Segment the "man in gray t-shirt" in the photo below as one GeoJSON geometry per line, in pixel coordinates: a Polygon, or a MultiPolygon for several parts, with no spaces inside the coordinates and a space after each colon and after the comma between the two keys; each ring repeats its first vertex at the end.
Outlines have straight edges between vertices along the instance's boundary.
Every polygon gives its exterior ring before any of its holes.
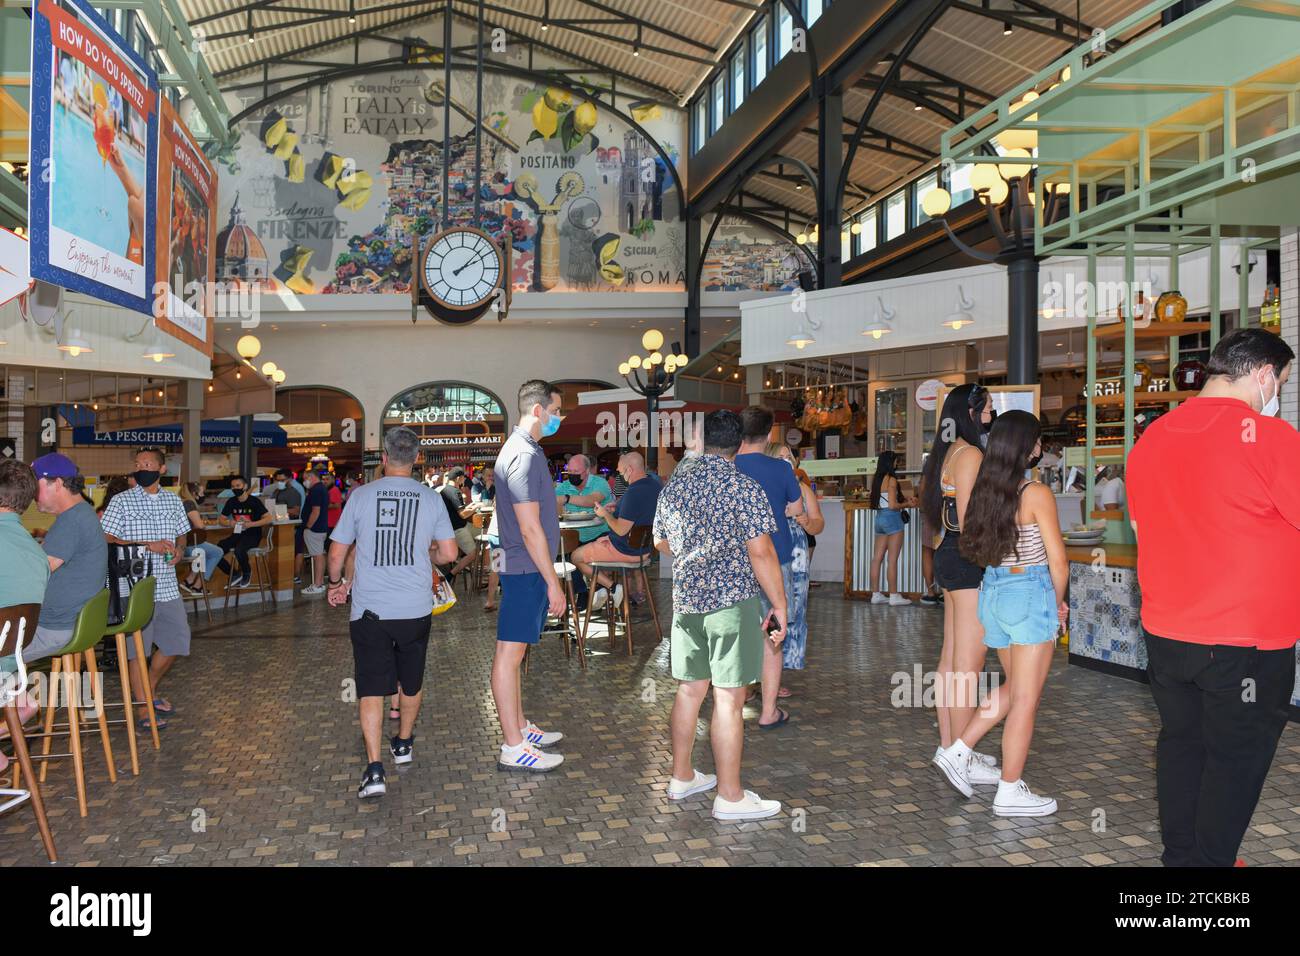
{"type": "Polygon", "coordinates": [[[29,663],[55,654],[70,641],[77,618],[83,606],[105,587],[107,572],[107,541],[94,510],[81,495],[85,483],[73,462],[61,454],[54,453],[37,458],[32,467],[38,478],[37,505],[40,512],[57,516],[42,542],[52,571],[46,590],[36,631],[23,651],[24,661],[29,663]]]}
{"type": "Polygon", "coordinates": [[[433,564],[454,561],[458,547],[440,494],[410,477],[419,449],[419,438],[412,430],[398,426],[384,436],[384,478],[353,488],[333,533],[328,558],[327,600],[332,607],[344,604],[351,593],[350,635],[354,654],[356,692],[368,762],[357,795],[363,799],[387,792],[380,750],[384,696],[398,694],[400,706],[399,733],[390,739],[390,752],[398,765],[413,761],[413,730],[420,706],[433,604],[433,564]],[[343,579],[348,552],[355,546],[354,581],[343,579]]]}
{"type": "Polygon", "coordinates": [[[495,515],[501,547],[494,565],[500,576],[502,594],[497,624],[497,643],[491,679],[493,694],[505,740],[498,756],[499,769],[546,773],[561,764],[564,757],[537,749],[551,746],[564,736],[558,732],[545,732],[524,718],[518,671],[528,645],[537,643],[548,613],[559,617],[565,610],[567,600],[555,570],[554,560],[560,538],[555,496],[547,461],[538,441],[556,432],[562,421],[560,388],[539,379],[523,383],[518,394],[519,424],[504,445],[495,465],[496,483],[495,515]]]}

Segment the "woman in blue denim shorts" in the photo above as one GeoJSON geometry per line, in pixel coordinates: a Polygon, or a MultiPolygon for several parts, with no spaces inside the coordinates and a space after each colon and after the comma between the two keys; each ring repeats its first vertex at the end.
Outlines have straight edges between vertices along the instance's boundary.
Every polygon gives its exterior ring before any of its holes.
{"type": "Polygon", "coordinates": [[[964,558],[986,568],[979,593],[978,615],[985,632],[985,644],[997,651],[1005,676],[951,746],[936,756],[936,762],[956,789],[970,797],[969,752],[988,731],[1004,719],[1001,777],[993,804],[994,813],[1001,816],[1044,816],[1057,812],[1056,800],[1032,793],[1021,777],[1032,737],[1038,702],[1050,667],[1056,636],[1067,620],[1068,566],[1053,494],[1044,484],[1024,477],[1041,456],[1041,428],[1036,415],[1014,409],[998,416],[991,428],[985,455],[965,513],[960,546],[964,558]]]}
{"type": "Polygon", "coordinates": [[[898,590],[898,564],[903,542],[904,523],[901,508],[915,506],[915,501],[901,501],[896,473],[897,457],[894,451],[886,450],[879,455],[870,491],[870,506],[874,511],[874,552],[870,567],[870,582],[873,592],[871,604],[909,605],[913,603],[898,590]],[[887,556],[888,562],[885,567],[887,584],[885,590],[879,590],[881,567],[887,556]]]}

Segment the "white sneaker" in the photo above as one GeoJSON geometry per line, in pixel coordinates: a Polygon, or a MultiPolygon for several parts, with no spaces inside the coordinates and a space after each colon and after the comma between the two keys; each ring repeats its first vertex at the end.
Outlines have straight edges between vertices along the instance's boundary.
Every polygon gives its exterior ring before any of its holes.
{"type": "Polygon", "coordinates": [[[773,800],[762,800],[754,792],[746,790],[740,801],[727,801],[719,795],[715,797],[712,812],[713,817],[720,820],[739,821],[763,819],[777,815],[781,809],[780,801],[773,800]]]}
{"type": "Polygon", "coordinates": [[[870,604],[885,604],[889,603],[889,596],[882,592],[876,591],[878,592],[874,592],[870,600],[870,604]]]}
{"type": "Polygon", "coordinates": [[[967,768],[967,779],[972,785],[991,786],[999,784],[1001,777],[1001,771],[993,757],[972,752],[967,768]]]}
{"type": "Polygon", "coordinates": [[[932,762],[943,774],[950,784],[964,796],[968,798],[972,796],[974,791],[970,783],[968,774],[969,764],[969,759],[958,760],[951,752],[951,748],[947,749],[940,748],[936,753],[932,762]]]}
{"type": "Polygon", "coordinates": [[[993,812],[1000,816],[1045,816],[1057,813],[1057,803],[1053,798],[1033,794],[1022,779],[1013,784],[1000,782],[993,804],[993,812]]]}
{"type": "Polygon", "coordinates": [[[667,789],[667,794],[670,799],[679,800],[714,789],[716,785],[716,776],[702,773],[697,770],[693,772],[693,779],[687,782],[679,781],[675,777],[671,779],[667,789]]]}
{"type": "Polygon", "coordinates": [[[889,597],[888,602],[891,606],[912,606],[913,602],[905,597],[900,593],[896,592],[889,597]]]}
{"type": "Polygon", "coordinates": [[[612,601],[615,608],[622,608],[624,599],[624,590],[621,583],[615,586],[612,596],[612,601]]]}
{"type": "Polygon", "coordinates": [[[545,748],[553,745],[564,739],[564,734],[560,732],[543,732],[535,723],[531,722],[521,730],[527,744],[537,747],[545,748]]]}
{"type": "Polygon", "coordinates": [[[606,588],[602,587],[596,590],[592,596],[590,608],[593,613],[601,610],[606,603],[609,597],[609,593],[606,588]]]}
{"type": "Polygon", "coordinates": [[[564,759],[563,755],[545,753],[526,743],[516,747],[502,746],[499,753],[497,767],[502,770],[525,771],[543,773],[551,771],[560,765],[564,759]]]}
{"type": "Polygon", "coordinates": [[[313,596],[325,593],[326,589],[323,585],[317,586],[313,585],[302,589],[301,594],[307,596],[313,596]]]}

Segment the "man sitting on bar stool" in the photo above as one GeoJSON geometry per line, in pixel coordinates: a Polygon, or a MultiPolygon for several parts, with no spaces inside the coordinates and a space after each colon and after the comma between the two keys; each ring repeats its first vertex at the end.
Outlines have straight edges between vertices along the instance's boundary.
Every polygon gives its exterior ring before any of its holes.
{"type": "Polygon", "coordinates": [[[37,479],[37,507],[43,513],[56,515],[54,522],[44,537],[43,544],[51,572],[36,631],[22,651],[24,661],[30,663],[56,654],[71,640],[75,624],[82,607],[102,590],[107,576],[107,543],[94,509],[82,496],[84,479],[71,459],[53,452],[37,459],[31,465],[37,479]]]}
{"type": "MultiPolygon", "coordinates": [[[[593,517],[595,505],[601,504],[610,505],[614,500],[609,484],[604,478],[592,471],[590,458],[581,454],[573,454],[565,464],[566,479],[555,487],[559,514],[562,519],[581,519],[593,517]]],[[[585,610],[588,594],[585,578],[579,573],[574,580],[575,610],[585,610]]],[[[589,544],[607,533],[607,528],[598,524],[577,530],[581,545],[589,544]]]]}
{"type": "MultiPolygon", "coordinates": [[[[627,536],[635,525],[652,525],[662,486],[657,476],[647,473],[643,456],[637,451],[628,451],[620,457],[617,467],[618,474],[626,483],[627,489],[612,512],[602,503],[595,506],[595,514],[604,520],[609,533],[574,550],[571,559],[585,578],[593,574],[593,562],[628,562],[642,556],[630,547],[627,536]]],[[[599,611],[610,597],[611,577],[603,571],[594,576],[597,589],[591,598],[593,611],[599,611]]],[[[623,604],[622,584],[613,588],[613,600],[616,607],[623,604]]]]}
{"type": "Polygon", "coordinates": [[[233,589],[248,587],[251,580],[251,569],[247,552],[261,543],[263,527],[272,523],[273,517],[261,500],[249,494],[249,483],[243,475],[234,475],[231,480],[232,497],[225,502],[219,520],[222,526],[233,527],[233,533],[216,543],[226,553],[217,566],[230,577],[229,587],[233,589]],[[238,574],[232,573],[230,558],[232,552],[239,567],[238,574]]]}

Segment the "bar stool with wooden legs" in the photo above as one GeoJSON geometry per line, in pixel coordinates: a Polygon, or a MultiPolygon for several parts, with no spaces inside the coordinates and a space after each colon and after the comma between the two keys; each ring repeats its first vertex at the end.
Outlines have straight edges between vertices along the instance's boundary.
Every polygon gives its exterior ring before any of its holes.
{"type": "Polygon", "coordinates": [[[227,577],[224,594],[223,611],[228,607],[230,594],[235,594],[235,607],[238,608],[240,594],[245,591],[258,590],[260,602],[265,603],[269,592],[270,603],[277,604],[274,585],[270,571],[270,555],[274,553],[273,540],[275,525],[268,525],[266,538],[263,543],[247,550],[250,573],[256,580],[240,588],[232,588],[230,582],[239,574],[237,561],[233,551],[225,555],[231,568],[231,573],[227,577]]]}
{"type": "MultiPolygon", "coordinates": [[[[115,640],[117,661],[122,688],[122,703],[109,706],[123,706],[128,740],[133,774],[139,776],[135,707],[146,706],[155,749],[161,749],[147,663],[144,657],[142,630],[153,617],[156,588],[156,578],[149,576],[140,581],[131,591],[123,621],[119,625],[105,627],[104,637],[112,636],[115,640]],[[132,636],[136,653],[135,663],[139,679],[145,695],[144,700],[135,700],[129,678],[129,667],[126,642],[128,634],[132,636]]],[[[109,725],[116,725],[120,721],[110,720],[109,725]]]]}
{"type": "MultiPolygon", "coordinates": [[[[567,659],[572,656],[570,641],[571,634],[576,639],[578,646],[578,655],[583,669],[586,669],[584,634],[578,626],[577,613],[574,609],[575,599],[572,583],[572,574],[577,568],[566,558],[578,544],[578,532],[574,530],[561,530],[561,552],[565,559],[555,561],[553,565],[555,573],[562,583],[566,598],[566,607],[559,619],[557,627],[544,629],[542,635],[558,634],[567,659]]],[[[527,674],[530,648],[526,645],[523,666],[523,671],[527,674]]]]}
{"type": "Polygon", "coordinates": [[[210,598],[205,575],[206,570],[203,566],[204,559],[201,551],[197,551],[191,561],[191,570],[198,574],[198,593],[188,593],[183,587],[179,590],[188,612],[190,602],[194,602],[194,609],[197,621],[199,609],[199,602],[201,601],[206,611],[208,623],[213,624],[210,603],[210,598]]]}
{"type": "MultiPolygon", "coordinates": [[[[629,556],[627,561],[602,561],[592,562],[593,578],[589,586],[593,596],[597,587],[596,576],[603,570],[611,573],[623,587],[623,601],[620,607],[615,607],[612,600],[606,602],[610,650],[614,648],[618,623],[621,617],[626,639],[627,651],[630,656],[633,652],[632,624],[630,610],[630,573],[641,573],[646,586],[646,597],[651,610],[658,638],[661,643],[663,636],[648,572],[653,563],[655,554],[653,548],[653,529],[651,525],[635,525],[627,535],[628,547],[636,551],[649,550],[640,558],[629,556]]],[[[589,599],[586,616],[581,631],[584,636],[590,623],[593,602],[589,599]]]]}
{"type": "Polygon", "coordinates": [[[24,802],[30,802],[36,817],[37,825],[50,864],[58,861],[39,785],[34,773],[22,726],[18,703],[27,693],[27,672],[22,659],[24,637],[35,632],[40,609],[39,603],[0,608],[0,672],[4,674],[0,684],[0,698],[18,766],[15,770],[15,783],[13,789],[0,789],[0,814],[24,802]],[[26,789],[17,788],[17,777],[19,770],[25,775],[26,789]]]}
{"type": "Polygon", "coordinates": [[[103,590],[88,602],[78,615],[70,641],[52,660],[49,691],[47,695],[43,733],[29,736],[43,738],[39,781],[45,783],[50,760],[70,756],[73,761],[80,816],[88,816],[81,731],[83,722],[90,723],[80,704],[80,676],[83,663],[89,675],[94,715],[97,721],[110,781],[116,783],[116,773],[103,703],[103,687],[95,660],[95,647],[102,638],[107,622],[109,591],[103,590]],[[70,752],[66,754],[51,754],[53,737],[69,736],[70,752]],[[60,695],[67,711],[68,723],[66,730],[56,729],[56,710],[60,695]]]}

